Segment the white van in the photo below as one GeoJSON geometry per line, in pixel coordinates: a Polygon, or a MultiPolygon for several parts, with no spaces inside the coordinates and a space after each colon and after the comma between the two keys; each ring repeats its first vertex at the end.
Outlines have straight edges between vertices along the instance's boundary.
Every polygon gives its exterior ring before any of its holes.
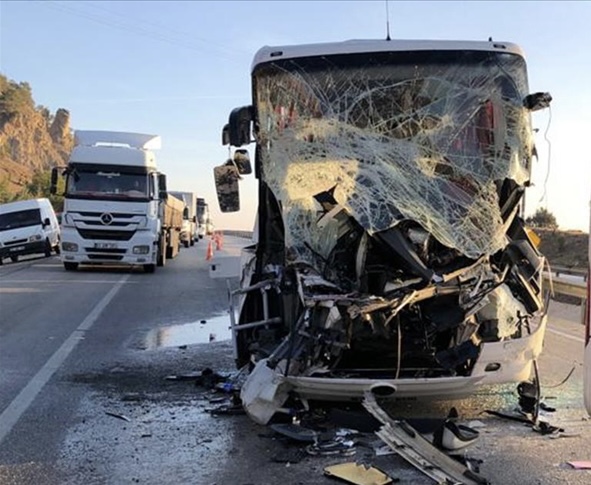
{"type": "Polygon", "coordinates": [[[60,245],[60,228],[53,207],[48,199],[34,199],[8,203],[0,205],[0,266],[5,258],[9,258],[14,262],[18,261],[19,256],[28,254],[43,253],[49,257],[52,251],[59,255],[60,245]]]}

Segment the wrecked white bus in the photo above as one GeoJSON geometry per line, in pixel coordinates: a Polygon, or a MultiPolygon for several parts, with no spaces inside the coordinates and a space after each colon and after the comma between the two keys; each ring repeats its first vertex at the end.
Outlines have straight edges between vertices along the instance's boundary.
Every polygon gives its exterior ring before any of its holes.
{"type": "Polygon", "coordinates": [[[233,110],[223,131],[224,143],[236,148],[233,158],[214,170],[221,211],[239,210],[238,180],[251,169],[246,145],[255,142],[254,165],[259,201],[253,247],[245,249],[240,289],[234,293],[239,318],[232,324],[237,364],[255,366],[241,393],[248,413],[262,423],[294,392],[300,399],[356,400],[368,391],[383,397],[434,397],[469,395],[480,385],[528,380],[533,362],[542,349],[546,320],[542,272],[544,261],[522,220],[524,192],[529,183],[534,148],[530,112],[547,107],[552,97],[546,93],[529,94],[525,59],[520,47],[504,42],[354,40],[337,43],[262,48],[256,55],[252,66],[252,105],[233,110]]]}

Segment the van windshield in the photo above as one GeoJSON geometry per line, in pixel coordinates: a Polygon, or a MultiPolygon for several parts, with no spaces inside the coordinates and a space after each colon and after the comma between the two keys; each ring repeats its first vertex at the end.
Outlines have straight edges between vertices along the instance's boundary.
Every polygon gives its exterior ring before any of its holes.
{"type": "Polygon", "coordinates": [[[39,208],[35,209],[32,209],[15,212],[0,214],[0,231],[5,231],[17,228],[39,225],[41,224],[41,216],[39,208]]]}

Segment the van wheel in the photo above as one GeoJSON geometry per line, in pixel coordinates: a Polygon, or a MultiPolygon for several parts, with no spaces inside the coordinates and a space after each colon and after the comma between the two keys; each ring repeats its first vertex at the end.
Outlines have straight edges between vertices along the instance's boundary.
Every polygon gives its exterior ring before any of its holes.
{"type": "Polygon", "coordinates": [[[78,266],[78,263],[72,262],[64,262],[64,267],[66,271],[73,271],[77,270],[78,266]]]}
{"type": "Polygon", "coordinates": [[[56,245],[54,248],[55,254],[58,255],[61,253],[61,240],[58,238],[56,245]]]}
{"type": "Polygon", "coordinates": [[[51,244],[48,239],[45,240],[45,244],[44,253],[45,257],[50,257],[52,248],[51,249],[51,244]]]}
{"type": "Polygon", "coordinates": [[[10,256],[11,261],[16,263],[17,261],[18,263],[19,257],[18,255],[12,255],[14,256],[10,256]]]}

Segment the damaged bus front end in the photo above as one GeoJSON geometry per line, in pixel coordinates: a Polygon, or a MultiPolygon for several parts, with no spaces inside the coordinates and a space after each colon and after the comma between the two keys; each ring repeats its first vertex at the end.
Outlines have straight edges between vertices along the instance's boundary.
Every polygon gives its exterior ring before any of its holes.
{"type": "MultiPolygon", "coordinates": [[[[350,41],[342,43],[260,49],[253,63],[253,105],[234,110],[224,131],[224,141],[237,148],[255,140],[255,172],[260,185],[255,245],[244,250],[241,288],[233,293],[233,301],[238,307],[238,320],[232,324],[237,364],[255,367],[242,389],[243,404],[254,420],[265,424],[292,394],[303,400],[360,400],[367,391],[383,397],[448,397],[469,395],[482,385],[526,380],[542,347],[547,315],[541,276],[546,261],[536,248],[536,237],[522,221],[524,192],[529,183],[534,150],[530,112],[547,106],[551,98],[547,93],[528,94],[526,65],[520,48],[508,43],[435,41],[350,41]]],[[[236,156],[214,171],[222,212],[238,209],[237,179],[249,169],[244,150],[236,150],[236,156]]]]}

